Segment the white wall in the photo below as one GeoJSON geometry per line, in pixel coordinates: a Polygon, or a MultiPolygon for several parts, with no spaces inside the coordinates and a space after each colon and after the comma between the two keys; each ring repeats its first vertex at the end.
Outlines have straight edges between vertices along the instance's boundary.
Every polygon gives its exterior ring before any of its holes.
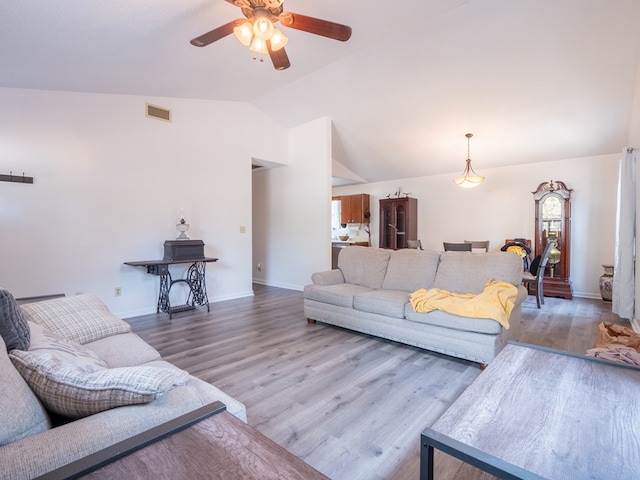
{"type": "MultiPolygon", "coordinates": [[[[418,199],[418,235],[425,249],[442,250],[442,241],[459,242],[465,240],[491,240],[491,250],[498,250],[507,238],[520,237],[534,239],[534,202],[532,193],[540,183],[552,180],[564,181],[572,190],[572,233],[571,278],[574,296],[600,298],[598,282],[603,270],[601,264],[613,264],[613,254],[616,202],[617,171],[620,154],[598,156],[492,169],[483,169],[481,159],[474,160],[474,167],[479,174],[486,176],[486,180],[477,188],[463,189],[452,183],[456,174],[414,178],[396,181],[333,188],[333,194],[367,193],[371,195],[371,228],[373,245],[378,247],[379,229],[379,200],[400,188],[418,199]]],[[[465,166],[461,160],[460,170],[465,166]]]]}
{"type": "Polygon", "coordinates": [[[253,175],[253,201],[254,223],[253,275],[256,282],[280,287],[300,290],[309,283],[313,272],[331,268],[330,240],[331,236],[330,208],[331,186],[331,123],[327,116],[289,129],[288,166],[256,171],[253,175]],[[256,266],[260,262],[262,270],[258,271],[256,266]]]}
{"type": "MultiPolygon", "coordinates": [[[[158,280],[141,269],[123,265],[123,261],[161,258],[163,241],[176,237],[175,223],[182,207],[191,226],[189,237],[205,240],[205,254],[221,258],[218,263],[208,265],[207,283],[211,302],[252,294],[251,281],[301,290],[313,272],[330,268],[331,119],[321,118],[286,131],[245,103],[55,92],[0,88],[0,173],[23,173],[36,179],[34,185],[0,182],[0,284],[19,297],[55,293],[94,292],[115,312],[123,317],[155,311],[158,280]],[[144,117],[145,102],[173,109],[172,124],[144,117]],[[284,166],[251,173],[251,156],[284,166]],[[116,286],[122,287],[122,297],[113,296],[116,286]],[[264,265],[260,273],[254,268],[257,263],[264,265]]],[[[573,190],[572,275],[574,294],[599,298],[598,281],[602,263],[613,263],[617,162],[621,155],[617,154],[495,169],[483,169],[481,159],[474,159],[474,168],[488,178],[478,189],[464,190],[453,185],[454,174],[336,188],[334,194],[365,193],[372,194],[372,240],[378,245],[378,200],[400,187],[419,199],[419,235],[426,248],[440,249],[443,240],[490,239],[495,250],[509,236],[533,237],[533,191],[539,183],[552,179],[565,181],[573,190]]],[[[181,276],[183,267],[174,267],[175,276],[181,276]]],[[[177,289],[175,303],[184,298],[177,289]]]]}
{"type": "MultiPolygon", "coordinates": [[[[191,227],[188,236],[205,241],[205,254],[221,260],[207,266],[207,282],[210,301],[251,295],[252,204],[251,199],[251,156],[280,161],[287,151],[286,133],[251,106],[245,103],[41,91],[0,88],[0,173],[16,173],[34,177],[34,185],[0,182],[0,284],[18,297],[58,293],[90,292],[100,297],[116,313],[123,317],[155,311],[159,278],[146,274],[144,269],[122,265],[124,261],[159,259],[163,257],[163,241],[176,238],[175,224],[182,208],[191,227]],[[172,109],[172,124],[145,117],[145,102],[172,109]],[[122,297],[113,296],[116,286],[122,287],[122,297]]],[[[187,293],[178,289],[171,294],[173,303],[183,303],[187,293]]],[[[175,277],[182,276],[186,266],[171,267],[175,277]]]]}

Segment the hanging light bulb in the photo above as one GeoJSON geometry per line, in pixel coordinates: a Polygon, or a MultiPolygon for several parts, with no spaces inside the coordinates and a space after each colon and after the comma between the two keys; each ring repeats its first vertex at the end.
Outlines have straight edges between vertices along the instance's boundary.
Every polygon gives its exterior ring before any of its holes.
{"type": "Polygon", "coordinates": [[[268,53],[267,45],[266,41],[254,37],[249,47],[252,51],[259,53],[268,53]]]}
{"type": "Polygon", "coordinates": [[[236,26],[233,30],[236,37],[240,42],[246,46],[250,46],[251,42],[253,38],[253,25],[248,21],[244,21],[244,22],[236,26]]]}
{"type": "Polygon", "coordinates": [[[262,10],[256,10],[255,15],[256,19],[253,24],[253,32],[256,37],[261,40],[265,41],[270,39],[274,32],[275,27],[268,17],[266,16],[267,14],[262,10]]]}
{"type": "Polygon", "coordinates": [[[470,149],[470,139],[474,134],[468,133],[465,135],[468,141],[468,153],[466,161],[466,166],[463,172],[462,176],[454,179],[454,183],[459,186],[465,188],[470,188],[474,187],[478,185],[483,181],[484,181],[485,177],[477,175],[471,166],[470,149]]]}
{"type": "Polygon", "coordinates": [[[283,48],[288,42],[288,38],[282,34],[282,33],[279,29],[275,28],[272,36],[270,40],[271,42],[271,47],[272,51],[277,51],[283,48]]]}

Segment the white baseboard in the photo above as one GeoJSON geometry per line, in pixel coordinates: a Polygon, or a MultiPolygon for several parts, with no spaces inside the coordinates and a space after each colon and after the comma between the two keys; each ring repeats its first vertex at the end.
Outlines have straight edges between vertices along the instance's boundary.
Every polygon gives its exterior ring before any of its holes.
{"type": "Polygon", "coordinates": [[[260,285],[276,287],[291,290],[300,291],[304,291],[304,286],[284,283],[267,281],[262,279],[257,279],[255,278],[251,281],[254,283],[260,284],[260,285]]]}

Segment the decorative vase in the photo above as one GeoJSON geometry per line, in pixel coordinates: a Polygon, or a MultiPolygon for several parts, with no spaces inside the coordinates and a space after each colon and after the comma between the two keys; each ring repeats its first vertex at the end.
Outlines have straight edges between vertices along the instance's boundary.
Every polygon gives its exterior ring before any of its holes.
{"type": "Polygon", "coordinates": [[[599,282],[599,286],[602,299],[608,302],[612,301],[613,279],[614,269],[614,265],[604,265],[603,263],[602,267],[604,268],[604,274],[600,276],[599,282]]]}

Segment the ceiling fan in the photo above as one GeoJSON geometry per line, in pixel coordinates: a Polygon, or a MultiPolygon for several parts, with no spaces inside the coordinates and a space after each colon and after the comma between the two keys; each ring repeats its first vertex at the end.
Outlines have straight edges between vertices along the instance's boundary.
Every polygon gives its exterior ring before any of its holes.
{"type": "Polygon", "coordinates": [[[247,46],[253,51],[259,53],[268,53],[276,70],[284,70],[290,66],[290,62],[284,48],[288,40],[274,24],[279,21],[283,26],[341,41],[347,41],[351,37],[352,29],[348,26],[283,10],[283,0],[226,0],[227,2],[239,7],[246,18],[237,19],[212,30],[191,40],[191,45],[203,47],[234,33],[240,42],[247,46]]]}

